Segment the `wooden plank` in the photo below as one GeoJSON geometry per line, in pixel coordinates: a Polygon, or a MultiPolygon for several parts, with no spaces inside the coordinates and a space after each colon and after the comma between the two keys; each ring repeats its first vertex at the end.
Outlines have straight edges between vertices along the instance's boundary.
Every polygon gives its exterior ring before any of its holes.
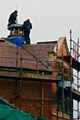
{"type": "Polygon", "coordinates": [[[75,100],[80,101],[80,92],[78,90],[72,89],[71,88],[73,100],[74,98],[75,100]]]}
{"type": "MultiPolygon", "coordinates": [[[[64,116],[63,118],[69,120],[70,120],[70,116],[64,113],[64,116]]],[[[62,112],[58,112],[58,117],[62,118],[62,113],[63,114],[62,112]]],[[[52,117],[53,116],[57,117],[57,113],[52,113],[52,117]]]]}
{"type": "Polygon", "coordinates": [[[3,77],[7,78],[5,77],[12,78],[20,78],[21,76],[22,79],[26,79],[27,81],[27,78],[37,80],[37,81],[41,80],[45,82],[45,81],[48,82],[57,82],[61,81],[62,76],[61,78],[61,76],[57,76],[55,77],[51,75],[46,75],[35,73],[30,73],[22,71],[23,72],[17,71],[0,71],[0,77],[3,77]]]}
{"type": "Polygon", "coordinates": [[[79,96],[80,96],[80,92],[77,90],[72,88],[72,92],[78,95],[79,96]]]}

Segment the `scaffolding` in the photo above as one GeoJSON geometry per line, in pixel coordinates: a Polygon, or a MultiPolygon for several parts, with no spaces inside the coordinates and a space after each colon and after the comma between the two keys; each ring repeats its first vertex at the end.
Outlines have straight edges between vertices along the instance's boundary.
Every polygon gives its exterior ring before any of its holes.
{"type": "MultiPolygon", "coordinates": [[[[43,108],[56,108],[57,110],[56,118],[58,119],[60,116],[63,120],[65,116],[64,115],[65,111],[64,113],[64,100],[65,102],[64,98],[65,96],[64,91],[65,93],[64,88],[63,86],[61,90],[62,91],[60,95],[62,95],[62,98],[59,98],[59,96],[57,93],[57,100],[52,98],[53,99],[45,99],[43,96],[44,91],[43,90],[43,84],[41,83],[45,83],[44,82],[49,84],[50,83],[56,83],[58,89],[58,82],[59,84],[62,80],[62,87],[64,84],[63,85],[64,81],[64,77],[65,77],[69,78],[70,76],[66,74],[64,74],[64,60],[63,53],[61,59],[57,54],[57,59],[58,60],[54,61],[56,68],[56,70],[54,71],[56,75],[53,78],[52,73],[52,71],[49,72],[48,70],[47,74],[44,70],[44,75],[42,70],[42,72],[37,69],[38,66],[36,66],[36,70],[35,71],[33,70],[26,69],[22,68],[22,64],[23,60],[25,60],[22,56],[22,54],[19,59],[18,54],[18,49],[17,47],[16,54],[16,58],[13,58],[16,60],[16,64],[15,68],[11,67],[0,67],[0,77],[4,79],[15,79],[16,86],[15,91],[15,107],[16,105],[17,98],[20,98],[20,103],[19,108],[21,109],[22,106],[30,106],[27,104],[28,105],[24,104],[21,104],[21,101],[24,99],[23,96],[22,92],[21,92],[23,88],[23,81],[25,80],[30,81],[30,77],[31,79],[31,81],[36,81],[40,82],[41,86],[41,98],[31,98],[31,96],[30,95],[26,93],[26,97],[28,98],[32,105],[37,111],[37,115],[41,114],[39,113],[39,108],[41,108],[41,113],[42,115],[43,113],[43,108]],[[39,105],[36,104],[32,101],[40,101],[39,104],[39,105]],[[63,116],[58,115],[60,114],[59,109],[61,109],[62,115],[63,116]],[[20,85],[20,89],[17,89],[17,85],[19,84],[20,85]],[[20,59],[20,67],[18,67],[18,63],[20,59]],[[48,103],[50,104],[45,104],[43,103],[48,103]],[[57,104],[57,106],[56,106],[53,104],[57,104]],[[58,69],[61,68],[60,70],[58,69]]],[[[40,60],[36,60],[38,59],[31,53],[27,50],[29,53],[29,54],[33,55],[34,59],[35,58],[37,64],[37,61],[39,62],[46,67],[48,67],[43,63],[45,62],[40,60]]],[[[68,70],[69,72],[70,74],[70,69],[68,70]]],[[[13,59],[11,58],[10,58],[8,59],[13,59]]],[[[46,62],[47,62],[49,61],[45,61],[46,62]]],[[[6,59],[5,57],[4,59],[6,59]]],[[[58,48],[57,49],[58,51],[58,48]]],[[[58,94],[58,91],[57,92],[58,94]]]]}
{"type": "MultiPolygon", "coordinates": [[[[80,71],[79,73],[80,69],[80,51],[79,38],[78,39],[76,43],[73,39],[72,41],[72,32],[70,29],[70,48],[71,62],[71,66],[72,76],[71,89],[73,85],[75,88],[74,88],[77,93],[79,93],[79,95],[80,95],[80,74],[79,75],[80,71]]],[[[76,97],[72,100],[75,100],[77,102],[72,105],[74,106],[76,104],[75,108],[76,107],[75,109],[73,106],[73,119],[79,120],[80,118],[79,114],[80,115],[79,103],[80,99],[80,96],[79,97],[78,95],[77,97],[76,97]]],[[[71,94],[72,96],[72,92],[71,90],[71,94]]]]}
{"type": "MultiPolygon", "coordinates": [[[[70,29],[70,55],[65,57],[62,54],[62,77],[63,75],[62,80],[62,82],[61,89],[58,85],[57,88],[58,92],[59,90],[58,94],[57,105],[57,120],[58,120],[59,107],[59,103],[61,103],[62,119],[64,119],[65,109],[69,109],[68,110],[70,109],[70,111],[68,111],[69,117],[70,120],[79,120],[80,118],[80,111],[79,107],[80,95],[80,73],[79,75],[80,67],[80,61],[79,63],[80,59],[79,58],[80,56],[79,51],[80,53],[79,39],[78,37],[77,43],[73,40],[72,39],[72,33],[70,29]],[[69,85],[66,87],[64,87],[64,84],[66,80],[64,79],[66,78],[65,73],[64,64],[63,60],[67,61],[69,64],[69,69],[70,71],[67,75],[66,73],[67,77],[67,81],[69,76],[70,85],[69,85]],[[65,105],[65,101],[66,103],[65,99],[66,95],[68,97],[66,107],[65,105]],[[62,92],[60,93],[62,94],[59,94],[60,90],[60,88],[62,92]],[[61,96],[61,98],[58,97],[61,96]]],[[[59,65],[58,68],[60,67],[59,65]]]]}
{"type": "MultiPolygon", "coordinates": [[[[80,69],[79,56],[80,49],[79,42],[79,38],[77,42],[77,43],[72,40],[72,34],[70,30],[70,54],[69,54],[66,56],[64,56],[63,51],[61,56],[58,55],[58,41],[56,47],[56,52],[53,57],[57,56],[56,57],[56,60],[54,59],[55,60],[50,62],[55,65],[55,70],[53,71],[50,69],[48,68],[51,67],[46,65],[47,63],[48,65],[50,61],[45,61],[41,60],[38,58],[27,49],[26,50],[23,46],[22,49],[26,52],[32,56],[36,62],[36,67],[35,71],[34,69],[32,70],[27,68],[23,68],[22,65],[24,60],[29,61],[34,61],[31,59],[27,59],[22,56],[22,53],[19,57],[18,50],[18,46],[16,46],[16,57],[14,58],[10,58],[10,57],[7,59],[15,59],[15,67],[6,67],[0,66],[0,75],[1,79],[11,80],[11,79],[15,80],[15,105],[16,107],[17,98],[20,98],[20,103],[19,107],[21,110],[22,106],[33,107],[35,108],[37,112],[35,113],[38,115],[43,115],[43,109],[46,108],[54,108],[56,109],[56,113],[53,115],[51,112],[51,117],[54,116],[56,120],[59,120],[59,118],[62,120],[72,120],[76,119],[79,120],[79,108],[80,94],[79,89],[80,85],[79,80],[80,79],[79,74],[80,69]],[[40,85],[40,92],[41,90],[40,97],[38,98],[32,98],[26,91],[24,95],[23,95],[22,91],[24,87],[23,84],[24,81],[34,81],[39,83],[40,85]],[[45,98],[44,95],[44,83],[49,84],[55,83],[57,88],[54,95],[54,100],[53,97],[53,93],[49,93],[51,94],[51,97],[49,98],[45,98]],[[38,67],[39,63],[49,70],[48,71],[44,70],[39,70],[38,67]],[[27,98],[30,102],[32,104],[22,104],[21,101],[27,98]],[[74,109],[73,100],[76,100],[77,102],[77,109],[74,109]],[[76,112],[76,117],[73,116],[74,112],[76,112]],[[74,69],[76,69],[76,74],[75,76],[74,69]],[[55,75],[53,77],[52,73],[52,71],[55,75]],[[75,84],[75,77],[77,82],[75,84]],[[19,89],[17,88],[18,86],[19,83],[19,89]],[[19,64],[21,66],[18,66],[18,62],[19,64]],[[35,103],[39,102],[38,103],[38,104],[35,103]]],[[[6,59],[8,57],[6,57],[2,59],[6,59]]]]}

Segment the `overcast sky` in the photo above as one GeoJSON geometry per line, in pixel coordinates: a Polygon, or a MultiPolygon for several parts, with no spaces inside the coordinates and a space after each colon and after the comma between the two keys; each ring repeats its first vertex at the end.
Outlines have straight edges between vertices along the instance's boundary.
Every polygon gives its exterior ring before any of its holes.
{"type": "Polygon", "coordinates": [[[39,41],[47,41],[58,40],[60,36],[61,37],[66,37],[68,42],[69,40],[69,33],[70,29],[72,29],[73,39],[76,40],[77,40],[78,37],[80,37],[80,0],[0,0],[0,37],[7,37],[7,36],[9,33],[8,29],[7,31],[7,26],[8,20],[10,13],[14,11],[18,6],[18,23],[22,24],[24,20],[28,19],[29,18],[32,23],[33,27],[33,29],[31,31],[31,43],[35,43],[39,41]]]}

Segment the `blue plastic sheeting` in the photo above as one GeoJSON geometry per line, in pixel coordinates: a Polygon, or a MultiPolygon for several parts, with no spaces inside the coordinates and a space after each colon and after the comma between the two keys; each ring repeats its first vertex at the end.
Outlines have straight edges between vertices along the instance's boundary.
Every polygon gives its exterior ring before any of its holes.
{"type": "Polygon", "coordinates": [[[58,86],[61,87],[66,88],[67,87],[71,87],[70,81],[62,81],[64,82],[59,82],[58,86]]]}
{"type": "Polygon", "coordinates": [[[20,37],[10,37],[12,38],[8,38],[8,41],[12,43],[17,45],[18,46],[22,46],[24,43],[24,38],[20,37]]]}

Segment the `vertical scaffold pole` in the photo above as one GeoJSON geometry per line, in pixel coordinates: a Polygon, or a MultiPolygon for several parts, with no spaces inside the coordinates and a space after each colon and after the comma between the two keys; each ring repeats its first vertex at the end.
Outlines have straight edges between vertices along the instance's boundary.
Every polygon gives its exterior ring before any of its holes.
{"type": "Polygon", "coordinates": [[[64,109],[65,105],[64,107],[64,71],[63,58],[63,49],[62,52],[62,120],[64,119],[64,111],[65,113],[64,109]]]}
{"type": "Polygon", "coordinates": [[[22,61],[23,59],[21,54],[20,59],[20,88],[19,92],[20,96],[20,108],[21,110],[22,102],[22,95],[21,97],[22,89],[23,82],[22,79],[22,61]]]}
{"type": "MultiPolygon", "coordinates": [[[[58,107],[59,100],[58,91],[58,84],[56,84],[57,88],[57,115],[56,120],[58,120],[58,109],[59,105],[58,107]]],[[[56,52],[56,57],[58,60],[58,43],[57,41],[56,52]]],[[[58,66],[58,63],[57,64],[58,66]]],[[[57,68],[58,68],[58,67],[57,66],[57,68]]]]}
{"type": "MultiPolygon", "coordinates": [[[[79,61],[79,39],[78,37],[77,46],[77,54],[76,52],[77,56],[77,61],[79,61]]],[[[79,92],[79,70],[77,70],[77,89],[79,92]]],[[[79,100],[77,103],[77,115],[78,117],[79,109],[79,100]]],[[[79,116],[78,119],[79,120],[79,116]]]]}
{"type": "MultiPolygon", "coordinates": [[[[15,79],[15,87],[14,91],[15,99],[15,107],[17,107],[17,102],[18,90],[17,89],[18,81],[19,80],[15,79]]],[[[18,67],[18,45],[16,45],[16,71],[18,67]]]]}
{"type": "Polygon", "coordinates": [[[73,120],[72,111],[73,107],[72,106],[72,85],[73,79],[73,75],[72,62],[72,32],[70,28],[70,55],[71,59],[70,57],[70,63],[71,75],[71,84],[70,97],[70,120],[73,120]]]}

